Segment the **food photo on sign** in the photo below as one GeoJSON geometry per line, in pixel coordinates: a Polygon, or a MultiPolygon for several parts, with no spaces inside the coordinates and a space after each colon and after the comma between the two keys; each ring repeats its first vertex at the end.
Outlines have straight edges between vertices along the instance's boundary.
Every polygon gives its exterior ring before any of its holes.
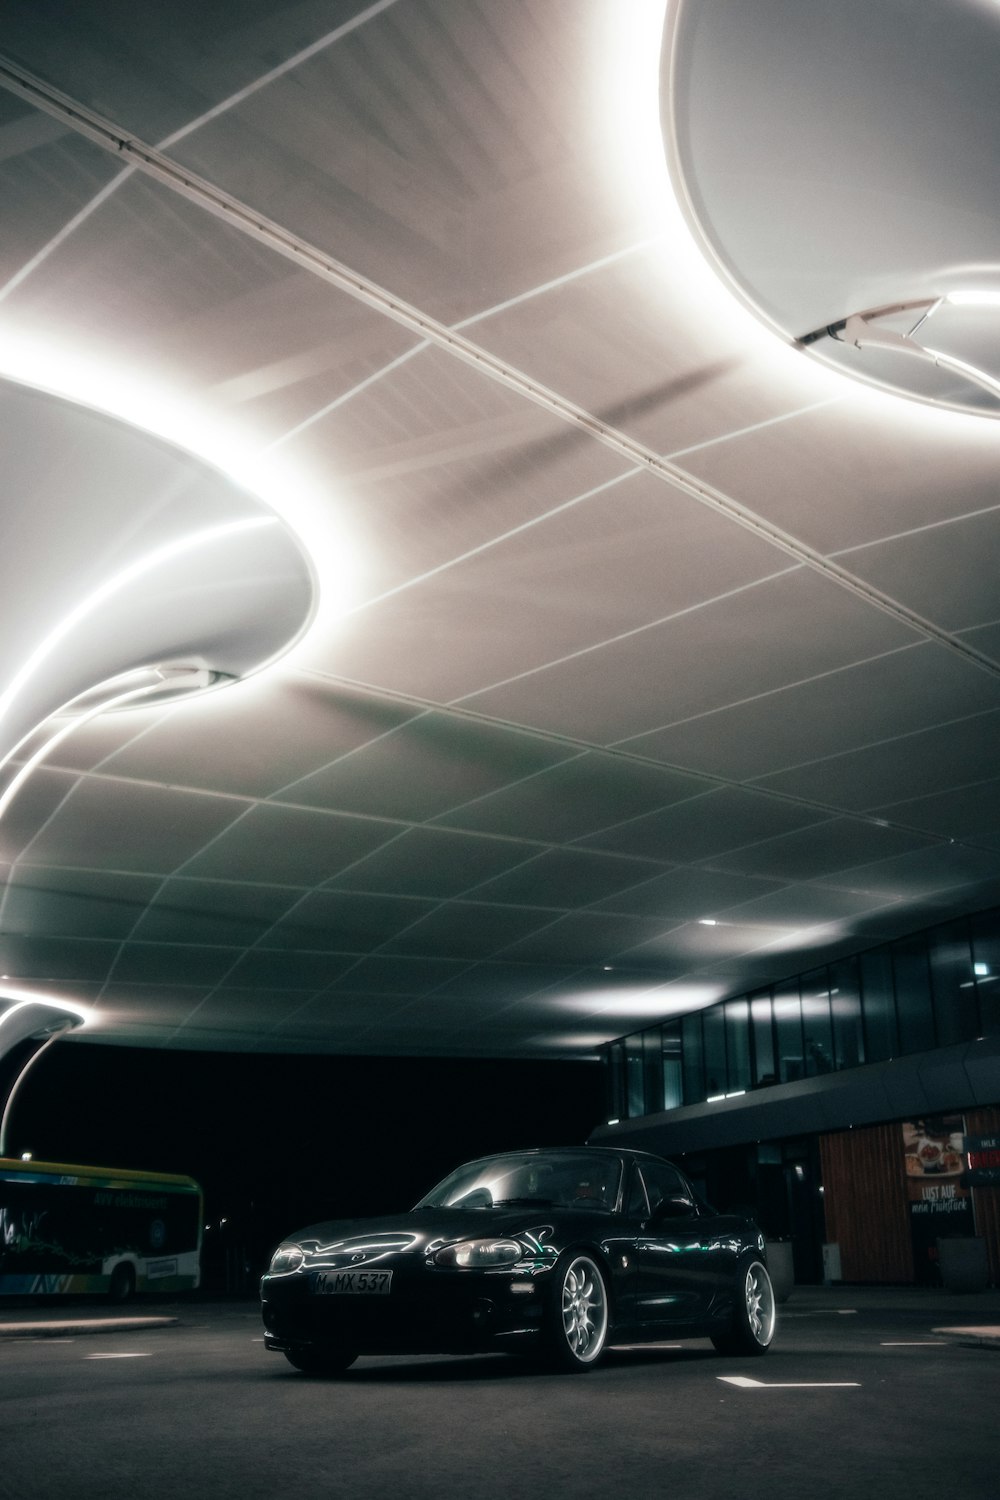
{"type": "Polygon", "coordinates": [[[915,1120],[902,1123],[903,1158],[916,1279],[920,1284],[940,1285],[938,1240],[974,1235],[973,1201],[965,1177],[965,1121],[961,1115],[948,1115],[915,1120]]]}

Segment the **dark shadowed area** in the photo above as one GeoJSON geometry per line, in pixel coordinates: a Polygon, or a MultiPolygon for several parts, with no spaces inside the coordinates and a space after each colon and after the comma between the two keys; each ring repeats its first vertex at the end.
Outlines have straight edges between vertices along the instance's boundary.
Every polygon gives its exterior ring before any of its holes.
{"type": "Polygon", "coordinates": [[[205,1273],[210,1288],[236,1291],[252,1281],[273,1244],[290,1229],[316,1219],[389,1211],[410,1205],[460,1161],[513,1146],[581,1143],[603,1116],[603,1072],[597,1063],[280,1056],[162,1051],[56,1044],[29,1071],[10,1113],[10,1154],[30,1151],[38,1159],[178,1172],[196,1177],[206,1193],[205,1273]]]}

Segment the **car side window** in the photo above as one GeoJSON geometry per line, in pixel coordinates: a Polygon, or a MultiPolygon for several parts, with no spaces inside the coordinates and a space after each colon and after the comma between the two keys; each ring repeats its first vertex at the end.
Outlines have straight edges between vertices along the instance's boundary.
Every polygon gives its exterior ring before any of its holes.
{"type": "Polygon", "coordinates": [[[676,1169],[665,1163],[644,1163],[639,1169],[643,1178],[648,1199],[650,1214],[655,1213],[657,1206],[666,1198],[682,1197],[692,1201],[690,1190],[676,1169]]]}
{"type": "Polygon", "coordinates": [[[629,1217],[644,1219],[648,1217],[649,1211],[644,1184],[637,1165],[633,1164],[630,1170],[629,1186],[626,1201],[626,1212],[629,1217]]]}

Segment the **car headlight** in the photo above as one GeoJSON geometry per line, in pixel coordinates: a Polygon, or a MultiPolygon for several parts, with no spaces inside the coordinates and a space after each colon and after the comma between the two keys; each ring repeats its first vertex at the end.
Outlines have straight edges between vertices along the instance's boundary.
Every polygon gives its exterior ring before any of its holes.
{"type": "Polygon", "coordinates": [[[304,1251],[298,1244],[288,1243],[279,1246],[272,1257],[269,1268],[269,1274],[283,1274],[295,1271],[304,1263],[305,1257],[304,1251]]]}
{"type": "Polygon", "coordinates": [[[523,1258],[523,1247],[513,1240],[497,1239],[474,1239],[459,1242],[445,1246],[434,1255],[434,1262],[439,1265],[462,1268],[478,1269],[503,1268],[513,1266],[523,1258]]]}

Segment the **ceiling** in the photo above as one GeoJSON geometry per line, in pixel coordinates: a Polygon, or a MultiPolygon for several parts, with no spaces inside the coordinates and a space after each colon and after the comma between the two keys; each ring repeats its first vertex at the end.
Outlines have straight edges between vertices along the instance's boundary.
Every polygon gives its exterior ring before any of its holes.
{"type": "MultiPolygon", "coordinates": [[[[0,990],[70,998],[91,1013],[81,1038],[159,1047],[509,1057],[591,1057],[601,1041],[1000,899],[1000,517],[996,404],[953,380],[911,388],[862,347],[834,366],[796,338],[875,304],[1000,282],[993,172],[954,173],[953,100],[996,71],[1000,8],[973,0],[934,7],[968,43],[939,49],[941,93],[926,89],[924,41],[914,52],[924,133],[896,198],[864,176],[907,148],[917,85],[908,73],[908,3],[852,6],[854,56],[883,55],[892,36],[894,67],[850,71],[851,139],[839,142],[832,186],[824,147],[830,91],[828,16],[800,11],[792,68],[783,6],[722,7],[641,0],[377,0],[197,0],[9,0],[0,13],[0,411],[4,460],[3,784],[24,773],[0,820],[0,990]],[[129,671],[166,666],[213,690],[106,707],[129,671]],[[848,171],[867,212],[847,213],[848,171]]],[[[979,101],[997,143],[993,85],[979,101]]]]}

